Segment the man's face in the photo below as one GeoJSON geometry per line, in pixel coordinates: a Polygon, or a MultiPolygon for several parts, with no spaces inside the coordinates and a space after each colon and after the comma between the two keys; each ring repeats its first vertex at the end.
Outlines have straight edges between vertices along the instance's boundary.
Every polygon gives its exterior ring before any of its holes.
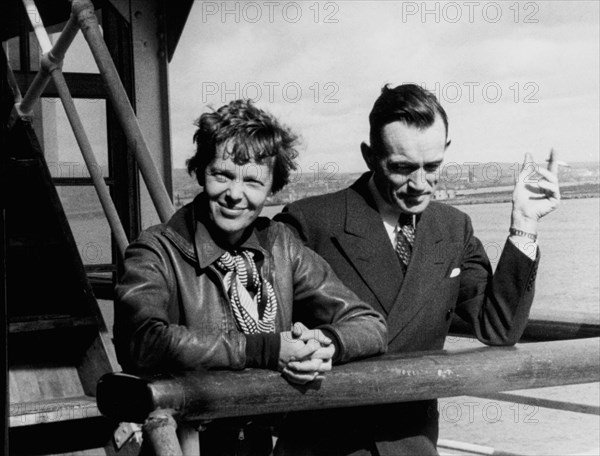
{"type": "Polygon", "coordinates": [[[261,212],[272,187],[273,178],[272,173],[273,164],[272,160],[267,160],[261,164],[251,161],[244,165],[236,165],[230,157],[226,157],[227,144],[222,144],[217,146],[216,156],[205,169],[204,182],[204,190],[208,197],[209,205],[209,217],[226,242],[233,246],[242,237],[244,230],[254,222],[261,212]]]}
{"type": "Polygon", "coordinates": [[[397,207],[403,212],[411,214],[418,214],[424,211],[432,198],[437,182],[437,171],[443,160],[446,144],[446,132],[444,121],[437,115],[436,120],[430,127],[423,129],[413,126],[408,126],[404,121],[394,121],[384,126],[381,132],[381,150],[376,152],[367,146],[363,145],[363,155],[369,167],[374,173],[374,181],[383,199],[393,206],[397,207]]]}

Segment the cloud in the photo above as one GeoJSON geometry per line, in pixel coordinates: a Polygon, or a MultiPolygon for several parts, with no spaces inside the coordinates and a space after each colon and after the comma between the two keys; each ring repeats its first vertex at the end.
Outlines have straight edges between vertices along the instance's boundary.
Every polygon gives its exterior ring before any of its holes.
{"type": "Polygon", "coordinates": [[[300,2],[301,18],[291,22],[292,8],[285,18],[282,11],[287,3],[277,4],[270,22],[263,3],[261,20],[254,23],[246,20],[252,12],[241,2],[235,14],[236,2],[227,2],[225,6],[231,13],[224,18],[218,13],[202,18],[202,5],[223,9],[223,2],[196,2],[171,66],[171,92],[176,166],[183,162],[182,151],[190,151],[191,123],[210,104],[217,107],[237,96],[256,97],[258,105],[273,112],[284,122],[301,132],[305,143],[302,159],[307,164],[330,156],[349,172],[364,169],[358,146],[368,135],[368,114],[383,83],[421,82],[436,93],[449,113],[454,144],[453,152],[462,162],[477,158],[490,161],[502,156],[518,157],[525,150],[544,150],[551,144],[573,145],[573,160],[589,160],[589,154],[598,154],[599,59],[598,2],[592,2],[479,2],[470,22],[466,3],[462,2],[427,2],[430,14],[407,15],[406,7],[421,7],[422,2],[378,1],[341,1],[337,2],[300,2]],[[460,20],[453,22],[449,7],[452,3],[462,8],[460,20]],[[493,8],[492,3],[501,7],[501,18],[494,23],[493,8]],[[325,22],[326,17],[338,22],[325,22]]]}

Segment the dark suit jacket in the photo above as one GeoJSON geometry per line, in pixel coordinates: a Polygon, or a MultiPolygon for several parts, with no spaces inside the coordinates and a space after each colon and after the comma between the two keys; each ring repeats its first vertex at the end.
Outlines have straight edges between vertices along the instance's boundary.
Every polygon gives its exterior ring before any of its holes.
{"type": "MultiPolygon", "coordinates": [[[[289,205],[276,218],[292,227],[307,245],[326,259],[341,280],[361,298],[386,317],[388,328],[389,353],[399,353],[442,349],[454,312],[470,323],[477,338],[488,345],[511,345],[518,341],[526,325],[534,294],[534,283],[538,259],[534,262],[507,240],[494,275],[482,243],[474,236],[470,217],[453,207],[433,201],[421,215],[416,228],[416,237],[410,264],[404,277],[399,259],[390,241],[368,188],[369,172],[347,189],[331,194],[308,198],[289,205]]],[[[429,410],[421,428],[429,428],[427,432],[416,432],[426,435],[434,444],[437,439],[437,415],[429,410]],[[431,432],[431,420],[435,420],[435,430],[431,432]]],[[[422,407],[431,407],[432,403],[423,402],[422,407]]]]}

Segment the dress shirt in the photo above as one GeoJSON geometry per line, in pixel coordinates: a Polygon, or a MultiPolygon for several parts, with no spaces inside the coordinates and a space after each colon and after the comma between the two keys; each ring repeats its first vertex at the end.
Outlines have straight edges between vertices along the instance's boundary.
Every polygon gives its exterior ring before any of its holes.
{"type": "MultiPolygon", "coordinates": [[[[399,228],[398,222],[401,212],[399,208],[391,205],[383,199],[376,187],[374,182],[373,175],[371,177],[368,183],[369,189],[377,207],[377,209],[382,218],[383,223],[387,234],[393,247],[396,248],[397,239],[397,235],[399,228]]],[[[416,228],[415,220],[413,218],[413,224],[416,228]]]]}
{"type": "MultiPolygon", "coordinates": [[[[380,214],[387,234],[393,247],[395,248],[398,230],[399,230],[398,221],[401,211],[400,209],[391,205],[383,199],[376,186],[372,175],[368,182],[368,186],[375,203],[380,214]]],[[[511,235],[508,238],[518,249],[533,261],[537,258],[537,242],[530,239],[511,235]]],[[[416,216],[414,216],[413,225],[417,232],[416,216]]]]}

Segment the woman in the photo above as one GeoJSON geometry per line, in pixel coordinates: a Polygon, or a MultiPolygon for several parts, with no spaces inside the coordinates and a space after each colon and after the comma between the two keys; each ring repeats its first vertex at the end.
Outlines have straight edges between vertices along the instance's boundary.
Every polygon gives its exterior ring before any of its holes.
{"type": "MultiPolygon", "coordinates": [[[[290,172],[294,168],[296,136],[267,113],[255,107],[251,102],[238,100],[200,117],[195,135],[196,153],[188,162],[188,170],[194,173],[203,190],[194,200],[176,213],[168,223],[148,228],[127,250],[122,278],[116,290],[115,313],[115,343],[119,360],[125,371],[136,373],[167,372],[200,369],[240,369],[249,367],[279,370],[290,382],[307,383],[330,369],[332,364],[381,353],[386,349],[386,327],[382,317],[359,299],[340,282],[325,261],[301,243],[284,225],[259,216],[268,196],[278,191],[288,183],[290,172]]],[[[258,454],[268,444],[263,432],[254,430],[255,438],[248,438],[248,430],[244,434],[249,454],[258,454]]],[[[237,436],[221,429],[216,440],[230,440],[237,436]]],[[[203,443],[212,439],[203,434],[203,443]]]]}

